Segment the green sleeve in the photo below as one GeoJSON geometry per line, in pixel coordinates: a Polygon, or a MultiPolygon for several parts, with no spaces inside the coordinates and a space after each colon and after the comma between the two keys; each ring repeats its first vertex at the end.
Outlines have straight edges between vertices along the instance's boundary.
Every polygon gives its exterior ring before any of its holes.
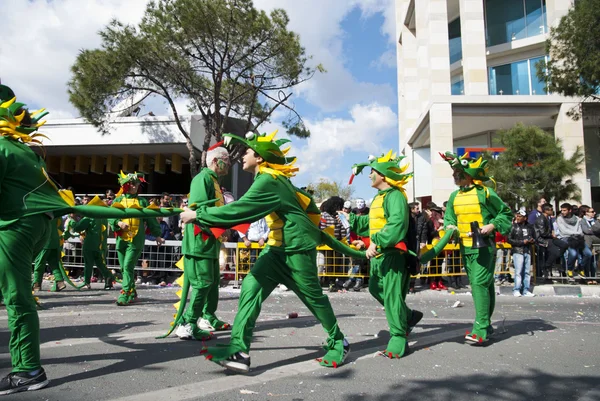
{"type": "Polygon", "coordinates": [[[350,213],[349,216],[350,230],[356,234],[363,237],[369,237],[369,215],[357,215],[354,213],[350,213]]]}
{"type": "MultiPolygon", "coordinates": [[[[238,200],[232,203],[219,207],[211,207],[201,206],[196,210],[197,220],[199,224],[211,227],[221,227],[225,228],[244,223],[254,222],[266,216],[280,207],[282,194],[279,193],[281,189],[274,178],[267,174],[261,174],[255,180],[253,184],[247,192],[238,200]]],[[[279,176],[278,180],[284,179],[279,176]]]]}
{"type": "Polygon", "coordinates": [[[72,225],[69,227],[68,226],[66,232],[68,232],[70,227],[72,231],[80,233],[81,232],[86,230],[89,226],[93,220],[91,218],[85,217],[78,221],[74,221],[72,225]]]}
{"type": "MultiPolygon", "coordinates": [[[[151,235],[155,237],[159,237],[162,233],[161,227],[156,218],[146,218],[148,219],[144,219],[149,230],[151,235]]],[[[138,202],[142,208],[147,208],[149,204],[147,200],[143,198],[138,198],[138,202]]]]}
{"type": "Polygon", "coordinates": [[[453,205],[457,192],[458,191],[456,191],[451,194],[447,204],[446,209],[444,216],[444,227],[446,227],[450,225],[456,226],[457,228],[457,218],[455,214],[453,205]]]}
{"type": "MultiPolygon", "coordinates": [[[[495,229],[503,235],[508,235],[511,229],[513,216],[511,211],[507,205],[502,200],[491,188],[487,188],[489,196],[486,197],[484,203],[491,216],[489,222],[494,225],[495,229]]],[[[481,191],[484,197],[485,195],[485,191],[481,191]]]]}
{"type": "Polygon", "coordinates": [[[384,214],[387,221],[383,228],[377,233],[371,236],[371,241],[383,248],[392,248],[401,241],[405,239],[408,229],[408,204],[406,199],[400,191],[394,190],[386,194],[384,201],[384,214]]]}

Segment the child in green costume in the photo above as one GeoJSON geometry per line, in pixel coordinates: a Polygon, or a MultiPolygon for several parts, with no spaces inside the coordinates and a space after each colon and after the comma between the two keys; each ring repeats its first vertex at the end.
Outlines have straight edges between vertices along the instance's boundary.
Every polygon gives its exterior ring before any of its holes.
{"type": "Polygon", "coordinates": [[[456,227],[460,235],[460,250],[465,268],[470,282],[475,311],[475,321],[472,330],[465,335],[465,342],[474,345],[480,345],[488,341],[493,331],[491,320],[495,304],[494,271],[495,253],[493,237],[495,230],[506,236],[512,227],[512,214],[510,210],[492,189],[485,186],[482,183],[489,180],[486,167],[487,161],[481,158],[472,161],[467,154],[459,157],[451,152],[447,152],[439,155],[452,166],[455,184],[459,186],[459,190],[452,193],[449,198],[444,219],[444,224],[446,228],[456,227]],[[488,245],[474,249],[471,228],[471,222],[477,222],[480,227],[480,231],[488,245]]]}
{"type": "MultiPolygon", "coordinates": [[[[340,248],[332,238],[318,229],[320,214],[310,195],[293,186],[290,180],[297,170],[293,165],[295,158],[287,157],[288,149],[280,149],[281,145],[289,141],[284,139],[274,140],[275,132],[267,136],[248,133],[246,139],[226,134],[224,138],[226,146],[237,142],[248,148],[243,158],[243,169],[256,174],[254,182],[246,194],[237,201],[222,207],[211,207],[201,206],[194,211],[186,211],[180,215],[184,223],[195,222],[203,227],[230,227],[243,223],[250,223],[265,217],[270,228],[267,246],[243,281],[238,310],[233,325],[230,343],[226,346],[211,347],[203,350],[207,358],[231,370],[243,373],[248,372],[250,365],[249,350],[253,332],[262,304],[279,283],[283,284],[295,293],[321,323],[328,335],[327,343],[324,347],[327,353],[320,361],[322,366],[336,367],[343,364],[349,352],[350,347],[339,327],[328,298],[323,292],[319,283],[316,262],[316,247],[325,240],[329,246],[340,248]]],[[[344,252],[356,257],[365,257],[363,253],[346,248],[344,252]]]]}
{"type": "Polygon", "coordinates": [[[404,174],[409,165],[401,165],[403,156],[397,157],[392,150],[378,158],[371,155],[368,163],[353,165],[353,176],[361,173],[365,167],[370,167],[371,186],[379,190],[371,205],[369,215],[344,214],[349,217],[351,232],[370,238],[370,244],[365,255],[370,259],[369,292],[384,307],[390,330],[390,339],[383,355],[390,358],[400,358],[409,353],[408,343],[406,339],[410,331],[421,319],[423,315],[420,311],[410,311],[405,301],[410,282],[410,275],[406,259],[407,247],[405,243],[409,225],[409,209],[404,187],[413,174],[404,174]]]}
{"type": "Polygon", "coordinates": [[[61,259],[62,249],[61,240],[59,236],[59,232],[62,227],[62,218],[59,217],[52,220],[50,234],[49,238],[42,251],[40,252],[35,260],[34,268],[33,287],[33,291],[41,290],[46,264],[48,264],[54,276],[54,283],[51,289],[52,292],[57,292],[66,288],[66,284],[64,283],[63,270],[61,267],[61,259]]]}
{"type": "MultiPolygon", "coordinates": [[[[183,241],[184,273],[192,289],[189,303],[181,318],[181,321],[176,331],[176,335],[181,339],[209,340],[212,331],[227,330],[231,325],[218,319],[215,313],[218,305],[220,274],[219,260],[220,242],[210,231],[203,231],[193,224],[187,224],[183,241]]],[[[188,200],[191,207],[209,202],[217,207],[224,206],[223,195],[217,178],[228,173],[230,164],[228,151],[224,148],[216,146],[207,151],[207,165],[192,181],[188,200]]],[[[182,299],[180,308],[185,308],[186,300],[182,299]]]]}
{"type": "MultiPolygon", "coordinates": [[[[117,301],[117,305],[122,306],[128,305],[138,296],[135,288],[134,271],[137,262],[144,248],[145,241],[146,225],[151,235],[156,236],[156,242],[159,247],[165,242],[160,236],[162,231],[157,219],[148,219],[130,218],[128,219],[111,219],[109,223],[117,236],[116,243],[116,250],[123,277],[122,282],[122,289],[117,301]]],[[[121,188],[111,206],[119,208],[132,209],[147,208],[149,203],[146,199],[138,197],[138,190],[141,183],[145,181],[142,174],[138,173],[125,174],[121,172],[119,178],[121,188]]]]}
{"type": "Polygon", "coordinates": [[[70,231],[78,233],[84,233],[85,235],[82,246],[82,250],[84,263],[84,284],[82,288],[91,289],[91,279],[94,265],[96,266],[104,278],[105,282],[104,289],[108,290],[112,289],[115,279],[108,269],[106,265],[108,223],[108,219],[96,219],[88,217],[84,217],[78,221],[74,221],[68,232],[64,233],[68,236],[70,231]]]}

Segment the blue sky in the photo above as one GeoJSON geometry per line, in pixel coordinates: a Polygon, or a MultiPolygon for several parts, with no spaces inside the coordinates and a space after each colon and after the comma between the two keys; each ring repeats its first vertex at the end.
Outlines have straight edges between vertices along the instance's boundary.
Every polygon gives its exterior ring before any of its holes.
{"type": "MultiPolygon", "coordinates": [[[[316,63],[323,64],[328,73],[320,74],[296,89],[293,98],[298,111],[302,114],[313,135],[307,141],[293,138],[293,149],[302,172],[294,179],[297,185],[302,186],[322,178],[347,183],[352,164],[366,160],[369,154],[379,154],[398,146],[396,70],[395,65],[395,21],[394,0],[254,0],[255,7],[269,11],[276,7],[285,9],[290,17],[289,28],[299,34],[303,45],[316,63]]],[[[97,32],[115,17],[126,23],[138,24],[148,0],[31,0],[25,4],[22,0],[3,0],[3,5],[13,11],[3,19],[4,40],[0,47],[0,76],[4,82],[12,86],[23,101],[46,106],[51,112],[49,119],[72,118],[77,116],[77,112],[68,101],[66,85],[70,77],[70,69],[80,49],[97,47],[100,42],[97,32]],[[23,42],[30,43],[27,58],[15,59],[7,56],[19,53],[18,45],[23,42]]],[[[369,198],[374,194],[364,173],[354,181],[355,196],[369,198]]],[[[263,132],[279,127],[281,121],[276,118],[262,128],[263,132]]]]}

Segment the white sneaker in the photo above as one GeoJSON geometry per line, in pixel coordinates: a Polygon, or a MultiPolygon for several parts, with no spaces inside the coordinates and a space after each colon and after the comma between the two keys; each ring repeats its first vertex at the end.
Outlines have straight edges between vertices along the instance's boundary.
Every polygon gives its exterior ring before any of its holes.
{"type": "Polygon", "coordinates": [[[526,297],[533,297],[537,296],[535,294],[528,291],[524,293],[523,296],[526,297]]]}
{"type": "Polygon", "coordinates": [[[516,297],[520,297],[522,296],[520,292],[518,291],[513,291],[513,296],[516,297]]]}
{"type": "Polygon", "coordinates": [[[279,289],[282,291],[287,291],[289,290],[285,285],[281,284],[279,284],[279,289]]]}
{"type": "Polygon", "coordinates": [[[179,325],[175,333],[180,339],[183,339],[188,340],[193,338],[193,334],[191,324],[188,323],[184,325],[179,325]]]}
{"type": "Polygon", "coordinates": [[[211,325],[211,324],[209,321],[203,318],[202,318],[197,321],[197,325],[199,329],[206,331],[213,332],[217,330],[211,325]]]}

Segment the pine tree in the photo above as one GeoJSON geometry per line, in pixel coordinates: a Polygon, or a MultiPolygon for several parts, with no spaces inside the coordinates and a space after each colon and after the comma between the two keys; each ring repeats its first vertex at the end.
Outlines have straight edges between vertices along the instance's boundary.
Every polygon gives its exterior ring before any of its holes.
{"type": "Polygon", "coordinates": [[[580,201],[581,197],[581,190],[571,179],[573,175],[581,172],[581,165],[584,161],[584,155],[581,148],[577,147],[575,153],[566,159],[560,140],[536,126],[526,126],[522,124],[518,124],[509,130],[499,132],[499,143],[506,149],[495,159],[490,158],[490,173],[497,182],[497,191],[501,198],[512,207],[524,206],[530,209],[535,208],[537,199],[543,197],[548,200],[553,199],[556,205],[565,200],[572,199],[580,201]]]}

